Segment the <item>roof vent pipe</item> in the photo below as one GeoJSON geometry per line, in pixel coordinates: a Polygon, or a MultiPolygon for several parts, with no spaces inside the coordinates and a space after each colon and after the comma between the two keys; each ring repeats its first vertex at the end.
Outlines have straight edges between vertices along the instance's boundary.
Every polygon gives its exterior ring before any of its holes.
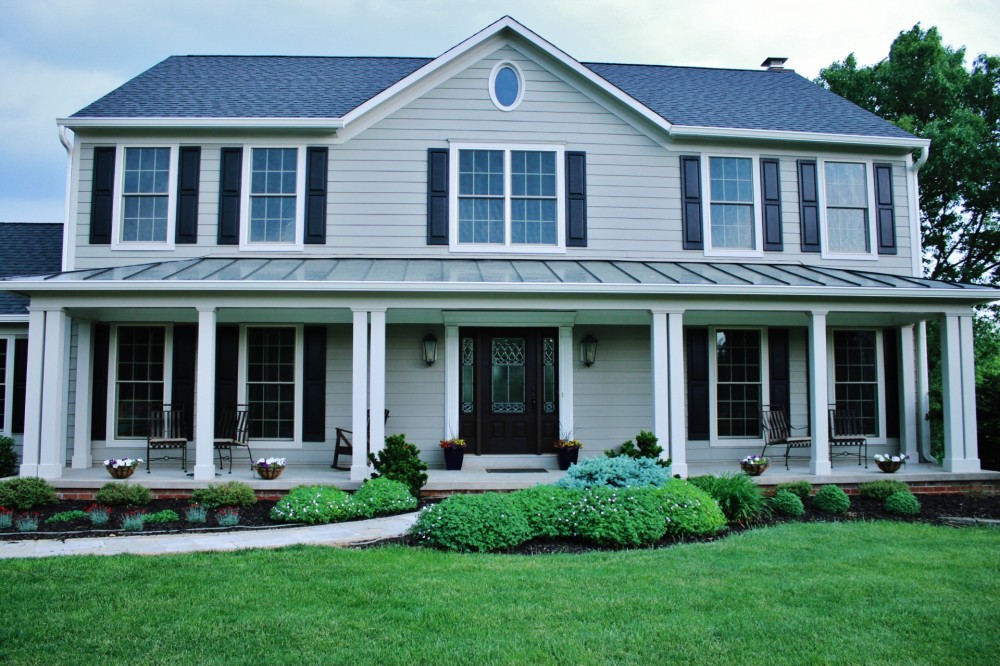
{"type": "Polygon", "coordinates": [[[767,69],[769,71],[784,71],[784,63],[789,59],[784,57],[768,57],[762,62],[760,66],[767,69]]]}

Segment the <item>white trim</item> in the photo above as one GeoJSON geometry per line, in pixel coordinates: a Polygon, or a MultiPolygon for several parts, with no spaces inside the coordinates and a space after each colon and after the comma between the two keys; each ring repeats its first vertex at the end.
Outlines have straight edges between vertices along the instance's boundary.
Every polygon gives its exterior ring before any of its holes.
{"type": "Polygon", "coordinates": [[[57,126],[75,130],[79,128],[126,128],[165,129],[180,128],[195,129],[202,128],[221,129],[225,128],[242,129],[278,129],[283,128],[328,130],[332,131],[345,126],[343,118],[258,118],[254,117],[234,118],[195,117],[188,118],[178,117],[153,117],[139,118],[133,117],[79,118],[69,117],[56,119],[57,126]]]}
{"type": "Polygon", "coordinates": [[[913,137],[881,137],[877,136],[795,131],[689,126],[673,125],[669,132],[671,136],[682,138],[731,139],[746,139],[808,143],[818,143],[857,146],[886,147],[902,149],[922,149],[930,145],[930,140],[913,137]]]}
{"type": "Polygon", "coordinates": [[[488,90],[491,100],[498,110],[505,112],[510,112],[515,110],[523,100],[525,93],[525,78],[521,69],[514,62],[507,60],[502,60],[495,64],[490,74],[488,82],[488,90]],[[501,69],[508,66],[514,72],[518,82],[518,93],[513,103],[508,106],[503,105],[496,96],[495,84],[496,78],[501,69]]]}
{"type": "Polygon", "coordinates": [[[0,427],[0,434],[7,436],[12,436],[11,430],[13,414],[13,384],[15,341],[14,335],[1,335],[0,341],[6,344],[5,354],[4,383],[0,386],[0,390],[4,391],[4,410],[2,427],[0,427]]]}
{"type": "Polygon", "coordinates": [[[717,412],[718,390],[717,354],[717,330],[746,330],[757,331],[760,336],[760,355],[759,362],[761,371],[760,382],[760,392],[761,404],[767,404],[765,400],[769,386],[769,364],[768,327],[754,326],[722,326],[710,326],[708,330],[709,340],[709,419],[710,423],[709,446],[721,448],[755,447],[762,446],[762,435],[755,438],[737,437],[720,437],[718,433],[717,412]]]}
{"type": "Polygon", "coordinates": [[[565,241],[565,146],[558,144],[506,143],[466,143],[454,141],[449,143],[449,250],[453,252],[551,254],[564,254],[566,250],[565,241]],[[462,243],[459,239],[459,154],[460,150],[481,150],[504,151],[504,240],[503,244],[491,243],[462,243]],[[511,160],[511,151],[535,151],[555,153],[556,184],[556,241],[555,245],[539,244],[516,244],[512,243],[511,218],[512,183],[511,160]]]}
{"type": "Polygon", "coordinates": [[[64,216],[62,240],[62,264],[63,270],[72,270],[75,241],[75,224],[76,190],[74,174],[78,173],[79,155],[80,150],[75,150],[75,146],[68,135],[69,129],[65,127],[58,128],[61,143],[67,152],[64,216]]]}
{"type": "Polygon", "coordinates": [[[706,193],[703,217],[705,245],[704,255],[708,257],[730,257],[763,258],[763,216],[761,196],[760,167],[760,153],[740,152],[719,152],[701,153],[702,169],[702,191],[706,193]],[[751,160],[752,191],[753,197],[752,205],[754,245],[753,249],[735,248],[714,248],[712,242],[712,204],[710,167],[712,158],[738,158],[751,160]]]}
{"type": "Polygon", "coordinates": [[[818,160],[817,181],[818,216],[821,232],[821,258],[825,260],[870,261],[877,261],[879,257],[877,245],[875,208],[876,202],[874,191],[874,160],[869,158],[855,158],[849,157],[841,159],[831,159],[827,158],[818,160]],[[842,253],[830,251],[828,209],[826,187],[826,164],[862,164],[865,168],[865,183],[867,200],[866,219],[869,251],[865,253],[842,253]]]}
{"type": "Polygon", "coordinates": [[[194,421],[195,462],[193,469],[193,478],[197,481],[213,480],[215,476],[214,445],[216,416],[215,411],[215,389],[217,330],[217,311],[215,307],[207,307],[198,305],[198,312],[194,410],[195,414],[190,416],[194,421]]]}
{"type": "Polygon", "coordinates": [[[461,362],[459,326],[450,324],[445,327],[444,359],[445,367],[445,406],[443,439],[447,438],[458,437],[460,421],[459,417],[460,405],[460,395],[459,391],[461,362]]]}
{"type": "Polygon", "coordinates": [[[556,311],[538,312],[456,311],[444,310],[441,315],[446,326],[464,327],[553,327],[574,326],[577,312],[560,312],[556,311]]]}
{"type": "Polygon", "coordinates": [[[306,164],[307,144],[298,142],[256,142],[243,146],[240,204],[240,232],[239,247],[241,251],[268,252],[301,252],[304,248],[306,164]],[[252,157],[254,149],[296,149],[295,238],[294,243],[270,243],[252,242],[250,238],[251,224],[250,211],[252,172],[252,157]]]}
{"type": "Polygon", "coordinates": [[[869,331],[875,333],[876,373],[877,402],[876,407],[879,420],[878,424],[879,436],[868,436],[868,444],[888,444],[886,415],[887,407],[885,397],[885,385],[887,381],[897,382],[898,378],[887,377],[885,373],[883,332],[881,328],[859,326],[853,327],[828,327],[827,332],[827,387],[828,401],[829,405],[834,405],[836,400],[836,383],[835,347],[834,342],[836,331],[869,331]]]}
{"type": "MultiPolygon", "coordinates": [[[[919,206],[919,167],[914,165],[912,155],[907,155],[906,181],[908,190],[907,195],[907,209],[910,234],[910,255],[913,277],[922,277],[922,237],[919,206]]],[[[928,147],[922,154],[922,159],[926,159],[928,147]]]]}
{"type": "Polygon", "coordinates": [[[115,148],[114,194],[112,207],[111,251],[172,251],[175,247],[175,232],[177,197],[177,184],[179,161],[179,143],[143,143],[119,142],[115,148]],[[126,241],[122,239],[123,227],[124,177],[125,155],[127,150],[138,148],[165,148],[169,150],[169,169],[167,189],[167,215],[164,241],[126,241]]]}
{"type": "Polygon", "coordinates": [[[557,339],[558,349],[557,353],[558,373],[557,383],[559,388],[558,395],[558,409],[560,436],[574,432],[575,428],[575,410],[574,375],[576,367],[574,361],[574,327],[570,325],[559,326],[557,339]]]}

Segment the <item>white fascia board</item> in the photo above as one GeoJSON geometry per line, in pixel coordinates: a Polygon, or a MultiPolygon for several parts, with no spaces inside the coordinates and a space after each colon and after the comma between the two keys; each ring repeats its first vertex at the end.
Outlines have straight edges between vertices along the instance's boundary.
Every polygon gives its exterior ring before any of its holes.
{"type": "Polygon", "coordinates": [[[898,148],[899,149],[923,149],[930,146],[930,140],[914,137],[880,137],[876,136],[807,132],[743,129],[715,127],[685,126],[674,125],[670,131],[671,136],[682,138],[728,139],[744,139],[849,145],[898,148]]]}
{"type": "Polygon", "coordinates": [[[22,323],[27,324],[29,321],[29,316],[27,313],[23,315],[11,314],[6,314],[0,315],[0,323],[22,323]]]}
{"type": "Polygon", "coordinates": [[[301,129],[335,131],[343,127],[345,121],[341,118],[253,118],[175,117],[77,118],[57,118],[57,126],[75,130],[83,128],[116,128],[171,129],[175,128],[194,129],[301,129]]]}

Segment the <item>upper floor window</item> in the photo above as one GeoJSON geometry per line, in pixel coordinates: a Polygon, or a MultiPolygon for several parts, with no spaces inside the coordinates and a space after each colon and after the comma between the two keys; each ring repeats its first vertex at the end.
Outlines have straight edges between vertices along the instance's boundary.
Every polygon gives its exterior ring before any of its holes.
{"type": "Polygon", "coordinates": [[[871,246],[868,197],[868,181],[865,163],[826,162],[824,170],[825,181],[827,244],[828,252],[840,254],[867,254],[871,252],[871,246]]]}
{"type": "Polygon", "coordinates": [[[754,222],[754,193],[752,161],[750,158],[729,157],[710,157],[711,229],[711,246],[717,249],[739,249],[756,250],[754,222]]]}
{"type": "Polygon", "coordinates": [[[305,170],[304,160],[306,151],[295,147],[250,147],[245,169],[246,177],[244,181],[250,184],[245,189],[245,229],[243,233],[243,245],[258,249],[299,249],[303,242],[304,195],[303,190],[305,180],[301,175],[305,170]]]}
{"type": "Polygon", "coordinates": [[[511,62],[501,62],[494,67],[491,73],[489,87],[490,97],[496,107],[503,111],[510,111],[517,107],[523,98],[524,90],[523,78],[519,69],[511,62]]]}
{"type": "Polygon", "coordinates": [[[125,146],[117,151],[117,162],[113,175],[117,195],[114,199],[114,210],[111,216],[111,242],[113,247],[132,249],[160,249],[171,246],[174,241],[174,219],[176,207],[177,149],[171,146],[125,146]]]}
{"type": "Polygon", "coordinates": [[[7,401],[6,398],[7,376],[7,364],[8,352],[7,354],[8,340],[5,338],[0,338],[0,433],[4,433],[7,425],[6,410],[7,401]]]}
{"type": "Polygon", "coordinates": [[[560,250],[564,246],[563,213],[563,161],[561,147],[533,146],[515,147],[471,146],[452,148],[458,159],[452,159],[452,177],[456,182],[452,219],[457,221],[457,243],[453,243],[453,249],[476,249],[483,246],[513,250],[540,251],[560,250]]]}

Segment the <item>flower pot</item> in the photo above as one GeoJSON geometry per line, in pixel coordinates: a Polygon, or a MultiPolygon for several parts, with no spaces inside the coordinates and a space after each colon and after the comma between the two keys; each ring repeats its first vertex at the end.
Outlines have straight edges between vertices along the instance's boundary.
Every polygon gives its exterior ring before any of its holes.
{"type": "Polygon", "coordinates": [[[881,471],[887,473],[894,473],[899,470],[903,463],[902,461],[880,461],[876,460],[875,462],[881,471]]]}
{"type": "Polygon", "coordinates": [[[106,468],[112,477],[116,479],[125,479],[131,477],[135,471],[136,467],[132,466],[125,466],[115,467],[108,465],[106,468]]]}
{"type": "Polygon", "coordinates": [[[749,463],[741,463],[742,470],[750,476],[760,476],[768,467],[769,463],[761,463],[757,464],[749,463]]]}
{"type": "Polygon", "coordinates": [[[462,467],[464,456],[464,448],[445,448],[443,450],[445,462],[445,469],[451,471],[458,471],[462,469],[462,467]]]}
{"type": "Polygon", "coordinates": [[[558,448],[557,450],[559,469],[565,471],[573,464],[577,463],[580,449],[575,447],[570,448],[558,448]]]}
{"type": "Polygon", "coordinates": [[[278,478],[284,470],[284,467],[272,466],[268,467],[260,466],[254,466],[254,468],[260,477],[265,480],[272,480],[278,478]]]}

